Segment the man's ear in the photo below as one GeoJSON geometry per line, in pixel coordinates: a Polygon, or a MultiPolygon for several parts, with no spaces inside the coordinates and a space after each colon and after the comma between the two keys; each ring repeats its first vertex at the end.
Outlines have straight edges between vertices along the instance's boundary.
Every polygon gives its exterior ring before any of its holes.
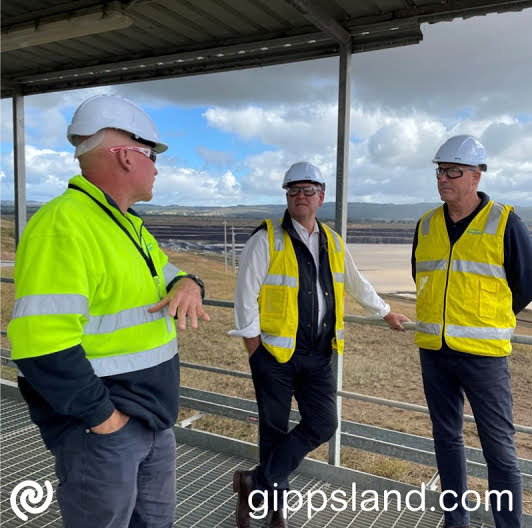
{"type": "Polygon", "coordinates": [[[132,162],[133,164],[132,159],[131,152],[126,149],[122,149],[117,153],[118,161],[120,165],[120,166],[123,170],[128,172],[132,170],[133,167],[132,162]]]}

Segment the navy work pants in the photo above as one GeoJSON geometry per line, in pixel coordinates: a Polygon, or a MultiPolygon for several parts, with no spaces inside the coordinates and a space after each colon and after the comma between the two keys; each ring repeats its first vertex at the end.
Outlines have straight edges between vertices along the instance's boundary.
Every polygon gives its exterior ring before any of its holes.
{"type": "Polygon", "coordinates": [[[289,476],[296,469],[307,454],[331,438],[338,426],[336,399],[336,379],[331,366],[331,349],[304,354],[297,351],[287,363],[279,363],[261,344],[250,358],[250,364],[259,412],[259,441],[260,463],[254,472],[255,489],[270,492],[278,490],[279,505],[282,501],[282,491],[289,489],[289,476]],[[292,396],[296,397],[302,421],[289,431],[289,418],[291,407],[292,396]]]}
{"type": "Polygon", "coordinates": [[[512,509],[506,495],[503,496],[502,506],[498,512],[496,501],[492,500],[492,510],[497,528],[520,528],[522,512],[522,490],[521,475],[515,448],[512,415],[512,398],[507,357],[489,357],[463,353],[450,350],[433,351],[420,349],[420,355],[424,388],[432,422],[436,455],[442,490],[453,490],[458,496],[445,495],[445,504],[448,509],[458,504],[454,511],[445,513],[446,524],[450,527],[469,525],[469,513],[461,504],[461,496],[467,489],[466,460],[462,433],[463,419],[464,392],[470,402],[487,466],[489,490],[508,490],[512,495],[512,509]]]}
{"type": "Polygon", "coordinates": [[[149,429],[139,420],[130,417],[129,421],[119,430],[111,434],[101,435],[79,427],[67,435],[61,445],[53,449],[56,460],[56,473],[59,481],[57,496],[65,528],[168,528],[172,526],[175,518],[176,490],[175,468],[176,456],[175,436],[172,429],[156,432],[149,429]]]}

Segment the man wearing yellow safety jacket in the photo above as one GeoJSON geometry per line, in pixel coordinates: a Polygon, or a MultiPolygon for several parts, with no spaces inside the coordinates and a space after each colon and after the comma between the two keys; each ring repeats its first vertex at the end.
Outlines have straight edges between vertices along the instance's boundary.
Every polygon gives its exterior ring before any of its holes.
{"type": "Polygon", "coordinates": [[[511,339],[516,323],[515,315],[532,302],[532,242],[528,230],[510,206],[492,202],[485,193],[477,192],[482,170],[487,171],[485,148],[474,136],[461,135],[452,137],[440,147],[434,159],[439,192],[444,205],[425,214],[418,223],[413,244],[412,269],[417,291],[417,317],[415,342],[419,346],[425,393],[432,421],[436,455],[446,509],[445,518],[447,528],[469,527],[470,517],[466,502],[461,501],[468,489],[466,461],[462,432],[464,392],[471,404],[488,469],[490,490],[505,491],[499,509],[492,500],[492,510],[497,528],[521,528],[522,492],[521,475],[516,455],[512,417],[512,398],[507,356],[511,353],[511,339]]]}
{"type": "Polygon", "coordinates": [[[330,228],[316,220],[316,214],[324,199],[325,181],[317,167],[307,162],[299,162],[291,166],[284,176],[283,187],[286,191],[287,209],[282,220],[266,220],[249,239],[241,255],[235,298],[235,319],[237,329],[229,333],[243,337],[249,358],[259,411],[259,441],[260,463],[254,471],[237,471],[234,475],[234,491],[238,493],[236,517],[238,528],[250,527],[250,494],[269,495],[265,505],[269,510],[267,527],[288,527],[282,503],[283,492],[289,489],[288,478],[308,453],[329,439],[337,429],[336,380],[331,365],[333,349],[341,354],[344,347],[344,291],[348,292],[373,316],[385,319],[392,329],[403,330],[401,322],[409,320],[403,315],[391,312],[389,307],[377,294],[371,285],[358,271],[341,237],[330,228]],[[288,427],[292,395],[297,399],[302,421],[291,432],[288,427]],[[276,504],[274,490],[279,500],[276,504]]]}
{"type": "Polygon", "coordinates": [[[152,199],[156,155],[166,150],[153,121],[135,103],[114,95],[99,95],[86,100],[75,112],[67,136],[75,147],[82,173],[70,180],[67,191],[41,208],[29,221],[18,247],[15,266],[16,299],[8,334],[19,373],[19,387],[28,404],[32,420],[39,426],[44,442],[56,457],[57,497],[65,528],[172,527],[175,515],[175,439],[172,429],[178,414],[179,364],[174,317],[178,308],[179,329],[185,329],[187,316],[195,329],[199,318],[209,320],[202,308],[203,283],[172,264],[130,206],[137,201],[152,199]]]}

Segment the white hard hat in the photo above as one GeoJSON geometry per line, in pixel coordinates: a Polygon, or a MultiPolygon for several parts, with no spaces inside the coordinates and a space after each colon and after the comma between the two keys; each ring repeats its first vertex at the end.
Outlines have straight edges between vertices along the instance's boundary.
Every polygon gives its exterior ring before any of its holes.
{"type": "Polygon", "coordinates": [[[139,106],[125,98],[115,95],[105,94],[91,97],[81,104],[73,115],[72,121],[67,130],[67,139],[75,146],[74,136],[90,136],[105,128],[114,128],[130,133],[133,139],[141,143],[145,143],[158,153],[166,151],[168,146],[159,140],[159,134],[153,121],[139,106]]]}
{"type": "Polygon", "coordinates": [[[308,181],[321,184],[323,190],[325,190],[326,183],[318,167],[308,162],[296,162],[286,171],[282,185],[283,189],[287,189],[292,183],[303,181],[308,181]]]}
{"type": "Polygon", "coordinates": [[[458,135],[450,138],[439,148],[433,160],[433,163],[454,163],[479,167],[481,171],[487,171],[487,166],[486,162],[487,154],[485,148],[474,136],[468,135],[458,135]]]}

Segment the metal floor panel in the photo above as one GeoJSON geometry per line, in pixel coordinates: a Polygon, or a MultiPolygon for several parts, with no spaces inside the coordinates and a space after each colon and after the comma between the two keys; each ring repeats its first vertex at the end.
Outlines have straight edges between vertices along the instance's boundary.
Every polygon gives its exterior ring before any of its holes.
{"type": "MultiPolygon", "coordinates": [[[[236,497],[232,490],[232,477],[234,470],[250,468],[253,464],[250,460],[201,449],[186,443],[177,446],[177,519],[174,526],[178,528],[233,528],[236,497]]],[[[28,513],[28,520],[24,521],[17,517],[10,504],[10,495],[15,486],[25,480],[31,479],[42,485],[48,479],[55,488],[56,482],[53,457],[44,447],[37,428],[30,422],[25,403],[2,397],[1,418],[1,450],[2,460],[0,471],[1,495],[0,509],[3,528],[31,528],[61,528],[61,521],[57,502],[55,498],[45,512],[38,514],[28,513]]],[[[296,473],[291,481],[292,490],[297,490],[305,497],[309,491],[323,491],[328,498],[332,491],[339,489],[345,491],[349,506],[343,511],[335,512],[330,506],[319,512],[308,512],[308,502],[303,502],[303,508],[290,514],[290,527],[295,528],[443,528],[443,517],[440,511],[411,512],[405,509],[398,511],[392,503],[386,511],[363,511],[357,503],[353,512],[351,489],[338,487],[326,482],[310,478],[296,473]]],[[[262,520],[254,520],[251,528],[261,528],[264,524],[262,520]]],[[[486,525],[475,524],[474,528],[490,528],[486,525]]],[[[293,507],[297,505],[295,498],[288,503],[293,507]]],[[[319,505],[318,496],[312,504],[319,505]]]]}

